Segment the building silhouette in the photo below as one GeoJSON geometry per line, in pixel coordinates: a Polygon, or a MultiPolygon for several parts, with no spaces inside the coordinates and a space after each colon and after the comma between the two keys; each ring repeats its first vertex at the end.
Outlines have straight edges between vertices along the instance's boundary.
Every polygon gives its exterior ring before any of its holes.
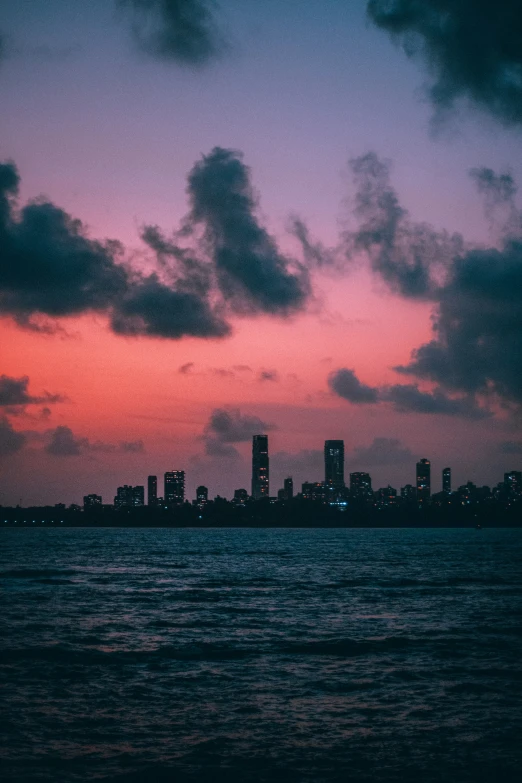
{"type": "Polygon", "coordinates": [[[430,460],[423,458],[416,463],[416,479],[417,501],[420,505],[425,505],[429,503],[431,492],[431,469],[430,460]]]}
{"type": "Polygon", "coordinates": [[[345,486],[344,477],[344,440],[326,440],[324,446],[325,480],[325,484],[340,488],[345,486]]]}
{"type": "Polygon", "coordinates": [[[252,475],[251,494],[254,500],[258,500],[262,498],[269,498],[269,467],[268,444],[268,435],[253,435],[252,460],[252,475]]]}
{"type": "Polygon", "coordinates": [[[149,507],[156,507],[158,498],[157,495],[157,476],[153,475],[150,475],[147,482],[148,488],[147,502],[149,507]]]}
{"type": "Polygon", "coordinates": [[[117,493],[114,499],[114,505],[116,508],[129,507],[136,507],[144,505],[144,485],[139,485],[135,486],[129,485],[124,485],[117,488],[117,493]]]}
{"type": "Polygon", "coordinates": [[[175,471],[169,471],[164,474],[164,504],[169,508],[183,504],[185,495],[185,472],[181,470],[177,470],[175,471]]]}
{"type": "Polygon", "coordinates": [[[284,481],[284,500],[293,500],[293,481],[292,477],[287,477],[284,481]]]}
{"type": "Polygon", "coordinates": [[[442,470],[442,491],[446,493],[451,493],[451,468],[447,467],[442,470]]]}
{"type": "Polygon", "coordinates": [[[367,500],[373,497],[372,488],[372,483],[370,474],[363,472],[354,472],[350,474],[350,493],[353,498],[363,499],[367,500]]]}
{"type": "Polygon", "coordinates": [[[243,488],[235,489],[232,502],[235,506],[240,507],[245,507],[247,503],[249,498],[247,490],[243,488]]]}
{"type": "Polygon", "coordinates": [[[204,507],[208,502],[208,488],[203,485],[199,485],[196,490],[196,504],[200,509],[204,507]]]}
{"type": "Polygon", "coordinates": [[[83,497],[83,503],[84,509],[89,509],[98,507],[102,505],[102,497],[98,495],[94,494],[90,494],[83,497]]]}

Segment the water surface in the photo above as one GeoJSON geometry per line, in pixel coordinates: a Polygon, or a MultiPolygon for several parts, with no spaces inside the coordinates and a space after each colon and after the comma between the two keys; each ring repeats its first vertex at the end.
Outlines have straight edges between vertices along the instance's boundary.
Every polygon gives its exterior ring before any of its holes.
{"type": "Polygon", "coordinates": [[[7,709],[1,728],[4,779],[14,781],[181,781],[383,781],[458,781],[465,783],[518,782],[522,728],[522,530],[441,530],[49,529],[1,531],[0,580],[3,598],[0,686],[7,709]]]}

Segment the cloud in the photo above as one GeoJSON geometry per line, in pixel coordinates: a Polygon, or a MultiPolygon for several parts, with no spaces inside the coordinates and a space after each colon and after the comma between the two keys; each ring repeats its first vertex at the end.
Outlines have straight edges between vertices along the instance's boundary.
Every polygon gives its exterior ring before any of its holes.
{"type": "Polygon", "coordinates": [[[181,374],[189,374],[193,368],[194,366],[194,362],[187,362],[179,367],[178,372],[181,374]]]}
{"type": "Polygon", "coordinates": [[[64,457],[79,456],[86,453],[105,453],[109,454],[120,453],[145,453],[145,448],[142,440],[132,441],[121,441],[118,446],[100,441],[91,441],[86,437],[79,436],[73,433],[70,427],[65,425],[61,425],[44,433],[43,438],[46,442],[43,450],[48,454],[59,457],[64,457]]]}
{"type": "Polygon", "coordinates": [[[506,239],[500,251],[493,248],[472,250],[463,258],[456,261],[449,281],[440,294],[433,327],[435,335],[432,340],[413,351],[411,362],[406,366],[397,367],[398,371],[437,382],[446,388],[471,394],[497,395],[506,401],[522,404],[522,235],[520,238],[506,239]]]}
{"type": "Polygon", "coordinates": [[[451,416],[456,416],[474,419],[480,419],[492,416],[491,412],[478,406],[472,397],[451,398],[439,387],[430,392],[421,391],[417,384],[399,384],[381,388],[380,395],[381,400],[393,403],[395,410],[402,412],[412,412],[428,414],[441,414],[451,416]]]}
{"type": "Polygon", "coordinates": [[[354,449],[350,461],[355,465],[369,466],[401,464],[414,461],[414,456],[410,449],[402,445],[400,440],[394,438],[376,437],[369,446],[359,446],[354,449]]]}
{"type": "MultiPolygon", "coordinates": [[[[498,174],[487,168],[473,169],[471,175],[485,200],[486,211],[490,213],[500,207],[507,211],[496,246],[478,246],[467,243],[458,235],[451,236],[410,220],[389,183],[389,166],[370,153],[352,162],[357,186],[355,214],[360,221],[359,229],[346,235],[349,252],[362,249],[366,251],[373,270],[401,295],[433,301],[433,339],[413,351],[410,363],[395,370],[436,383],[444,393],[462,393],[468,397],[498,397],[506,404],[522,403],[522,214],[515,206],[516,184],[510,174],[498,174]]],[[[444,402],[440,396],[430,401],[417,395],[418,407],[443,405],[449,414],[459,406],[463,415],[483,415],[467,400],[444,402]]],[[[350,400],[350,378],[346,377],[346,394],[339,385],[333,389],[350,400]]],[[[409,390],[395,391],[404,398],[409,390]]],[[[371,391],[366,390],[367,400],[371,402],[371,391]]]]}
{"type": "Polygon", "coordinates": [[[44,199],[33,201],[18,209],[19,174],[13,163],[0,163],[0,314],[9,315],[22,327],[50,334],[61,328],[49,320],[94,311],[106,314],[114,333],[131,337],[148,336],[175,339],[190,336],[206,339],[227,337],[231,332],[230,316],[262,313],[285,317],[305,308],[311,295],[308,273],[304,265],[281,254],[275,241],[259,223],[256,215],[257,201],[250,180],[250,173],[237,152],[216,148],[195,164],[187,179],[191,210],[180,228],[171,238],[165,237],[157,226],[149,225],[142,228],[141,237],[152,256],[146,260],[157,267],[148,273],[134,267],[126,259],[125,248],[115,240],[92,240],[81,221],[44,199]]]}
{"type": "Polygon", "coordinates": [[[10,455],[15,453],[23,448],[26,442],[26,437],[23,433],[15,431],[6,417],[0,417],[0,457],[10,455]]]}
{"type": "Polygon", "coordinates": [[[0,164],[0,312],[10,314],[23,325],[36,313],[57,317],[107,308],[126,287],[127,277],[124,268],[115,262],[121,251],[121,246],[115,242],[102,243],[88,238],[83,224],[49,202],[43,200],[30,202],[15,215],[15,201],[19,186],[19,175],[13,163],[0,164]]]}
{"type": "Polygon", "coordinates": [[[450,111],[460,99],[465,99],[488,112],[505,125],[519,125],[522,121],[522,31],[519,0],[479,0],[375,0],[369,0],[367,10],[370,20],[385,30],[400,44],[407,55],[422,61],[430,77],[429,97],[437,113],[450,111]]]}
{"type": "Polygon", "coordinates": [[[260,382],[267,381],[276,382],[280,379],[276,370],[261,370],[258,377],[260,382]]]}
{"type": "Polygon", "coordinates": [[[250,171],[243,162],[241,153],[217,147],[193,166],[188,178],[188,192],[192,208],[186,220],[185,230],[195,233],[199,226],[203,232],[203,243],[214,266],[220,291],[228,305],[237,313],[262,313],[288,315],[304,308],[310,293],[308,274],[305,267],[280,254],[275,241],[259,223],[256,215],[257,199],[250,181],[250,171]]]}
{"type": "Polygon", "coordinates": [[[239,456],[237,451],[228,444],[250,441],[255,434],[261,434],[276,429],[276,425],[263,421],[258,416],[242,415],[239,409],[231,408],[218,408],[213,410],[205,427],[203,437],[205,444],[205,450],[208,455],[232,457],[239,456]]]}
{"type": "Polygon", "coordinates": [[[60,395],[46,392],[39,396],[29,394],[28,389],[29,379],[27,375],[19,378],[15,378],[2,374],[0,377],[0,406],[5,407],[24,407],[31,404],[50,404],[63,402],[65,398],[60,395]]]}
{"type": "Polygon", "coordinates": [[[226,336],[231,332],[230,326],[211,305],[205,297],[169,286],[161,282],[156,274],[153,273],[147,277],[139,277],[128,285],[127,289],[115,304],[112,312],[111,325],[115,333],[130,336],[142,335],[175,339],[190,336],[204,338],[218,338],[226,336]]]}
{"type": "Polygon", "coordinates": [[[120,450],[125,453],[145,453],[145,447],[142,439],[134,441],[122,441],[119,445],[120,450]]]}
{"type": "Polygon", "coordinates": [[[443,231],[437,231],[427,224],[412,222],[406,209],[401,206],[396,192],[390,184],[390,163],[382,160],[372,151],[349,162],[356,188],[354,213],[359,225],[357,230],[344,232],[345,251],[352,258],[362,251],[367,254],[373,271],[379,275],[393,291],[407,297],[429,299],[437,294],[439,279],[455,256],[461,254],[463,242],[459,235],[451,235],[443,231]]]}
{"type": "Polygon", "coordinates": [[[511,440],[502,442],[499,446],[499,451],[505,454],[522,455],[522,441],[515,441],[511,440]]]}
{"type": "Polygon", "coordinates": [[[212,11],[213,3],[208,0],[118,0],[120,6],[129,7],[134,16],[132,29],[139,46],[150,55],[165,60],[170,60],[182,65],[201,66],[219,56],[225,47],[224,39],[217,26],[212,11]]]}
{"type": "Polygon", "coordinates": [[[290,220],[289,225],[290,232],[298,241],[301,247],[304,260],[308,268],[324,269],[330,267],[338,269],[340,265],[340,257],[336,249],[327,248],[319,242],[311,239],[309,229],[305,222],[297,216],[293,216],[290,220]]]}
{"type": "Polygon", "coordinates": [[[359,404],[376,403],[378,400],[378,390],[360,382],[352,369],[342,368],[331,373],[328,378],[328,385],[333,392],[347,400],[353,403],[359,404]]]}
{"type": "Polygon", "coordinates": [[[80,438],[74,435],[72,431],[68,426],[60,425],[50,432],[50,440],[46,445],[44,450],[49,454],[56,456],[77,456],[81,454],[83,449],[89,444],[87,438],[80,438]]]}
{"type": "Polygon", "coordinates": [[[331,373],[328,379],[329,388],[336,394],[354,404],[366,404],[391,403],[396,411],[401,412],[458,416],[473,419],[481,419],[492,415],[490,411],[482,407],[478,406],[473,396],[459,397],[452,397],[446,394],[441,388],[437,388],[432,391],[423,391],[415,384],[398,384],[389,386],[371,387],[361,383],[353,370],[342,368],[331,373]]]}

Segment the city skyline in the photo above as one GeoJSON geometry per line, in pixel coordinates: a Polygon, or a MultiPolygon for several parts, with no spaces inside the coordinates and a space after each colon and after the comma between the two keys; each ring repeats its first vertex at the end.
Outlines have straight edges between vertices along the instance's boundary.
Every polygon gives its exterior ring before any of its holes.
{"type": "MultiPolygon", "coordinates": [[[[135,39],[132,19],[112,2],[71,3],[60,0],[4,2],[0,31],[0,77],[6,110],[0,118],[0,325],[3,349],[0,370],[0,503],[79,500],[87,484],[109,498],[119,484],[144,482],[142,464],[159,476],[167,465],[184,466],[191,497],[200,482],[231,498],[233,475],[250,491],[250,439],[255,432],[268,432],[271,440],[270,482],[279,488],[286,474],[295,475],[296,485],[321,475],[323,437],[344,439],[347,467],[371,472],[378,485],[403,483],[408,465],[429,454],[434,474],[450,463],[455,486],[473,478],[479,485],[518,466],[522,457],[520,356],[521,302],[520,120],[517,91],[507,94],[499,75],[518,63],[485,58],[497,76],[483,86],[465,82],[478,48],[472,45],[478,29],[487,52],[490,8],[482,28],[456,16],[464,42],[450,52],[440,49],[429,23],[414,14],[395,36],[387,3],[361,1],[326,3],[322,0],[273,5],[255,0],[222,0],[211,11],[222,47],[203,29],[203,48],[159,52],[135,39]],[[430,51],[441,69],[435,73],[425,62],[430,51]],[[404,42],[426,41],[415,53],[404,42]]],[[[171,41],[168,15],[158,21],[160,40],[171,41]]]]}
{"type": "MultiPolygon", "coordinates": [[[[452,487],[452,468],[445,466],[440,473],[440,489],[432,480],[431,462],[426,457],[416,461],[414,484],[407,482],[398,487],[393,487],[389,482],[378,488],[369,472],[350,470],[347,483],[344,474],[345,465],[343,440],[325,440],[323,452],[323,480],[314,477],[302,482],[300,491],[292,476],[286,476],[280,487],[270,495],[269,486],[269,437],[265,434],[252,435],[252,447],[251,490],[249,494],[245,487],[235,487],[231,501],[241,505],[248,501],[266,500],[287,502],[293,498],[321,499],[325,502],[346,499],[345,490],[352,499],[378,499],[379,493],[414,502],[421,508],[429,505],[432,496],[449,495],[471,486],[480,489],[491,489],[514,482],[514,490],[518,495],[522,487],[521,472],[515,470],[505,471],[503,481],[478,487],[471,479],[457,487],[452,487]]],[[[163,472],[163,496],[159,497],[157,492],[158,476],[149,474],[146,483],[137,485],[125,484],[117,487],[114,503],[115,508],[146,506],[150,508],[174,509],[187,502],[203,507],[212,497],[207,486],[199,484],[192,500],[186,492],[186,470],[176,469],[163,472]],[[148,491],[145,497],[145,485],[148,491]]],[[[96,508],[104,504],[102,495],[92,492],[83,496],[83,508],[96,508]]],[[[220,498],[224,500],[228,498],[217,493],[214,499],[220,498]]]]}

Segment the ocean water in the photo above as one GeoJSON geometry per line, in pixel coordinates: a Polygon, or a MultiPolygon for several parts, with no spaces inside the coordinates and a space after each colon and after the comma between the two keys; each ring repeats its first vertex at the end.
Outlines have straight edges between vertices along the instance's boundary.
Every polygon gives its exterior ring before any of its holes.
{"type": "Polygon", "coordinates": [[[129,782],[320,781],[509,783],[520,780],[522,749],[522,530],[268,529],[8,529],[0,532],[0,580],[2,591],[0,693],[4,706],[1,727],[3,781],[108,781],[129,782]]]}

